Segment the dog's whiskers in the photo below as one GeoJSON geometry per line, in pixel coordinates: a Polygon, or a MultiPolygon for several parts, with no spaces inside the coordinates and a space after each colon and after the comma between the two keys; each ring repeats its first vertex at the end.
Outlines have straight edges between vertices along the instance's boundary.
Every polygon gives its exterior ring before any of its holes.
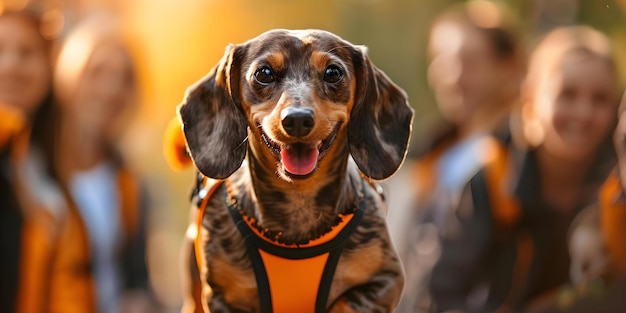
{"type": "Polygon", "coordinates": [[[322,220],[323,214],[323,213],[324,212],[320,211],[317,218],[318,221],[322,220]]]}
{"type": "Polygon", "coordinates": [[[247,135],[242,141],[236,148],[236,149],[240,147],[248,142],[249,138],[247,135]]]}

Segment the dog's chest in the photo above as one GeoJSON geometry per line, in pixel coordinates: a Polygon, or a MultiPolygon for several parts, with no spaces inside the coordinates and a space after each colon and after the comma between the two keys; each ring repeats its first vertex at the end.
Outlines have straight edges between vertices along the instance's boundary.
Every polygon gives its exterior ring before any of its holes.
{"type": "MultiPolygon", "coordinates": [[[[329,260],[330,250],[308,258],[320,263],[312,266],[310,261],[286,260],[284,256],[274,255],[267,251],[256,251],[257,247],[252,249],[246,242],[242,233],[237,228],[235,220],[225,200],[211,200],[203,218],[204,248],[208,272],[208,283],[215,293],[219,293],[228,304],[249,312],[258,312],[263,304],[259,301],[270,288],[259,288],[259,272],[253,269],[253,263],[263,263],[266,277],[262,279],[276,280],[271,272],[277,272],[290,280],[282,282],[281,289],[303,290],[298,294],[309,293],[313,294],[311,302],[314,306],[319,289],[324,284],[323,279],[329,290],[324,296],[324,303],[333,303],[345,290],[368,281],[383,266],[385,255],[384,248],[379,240],[363,241],[362,227],[355,228],[336,256],[335,263],[329,272],[325,274],[329,260]],[[315,278],[309,275],[316,271],[315,278]],[[272,260],[269,266],[265,262],[272,260]],[[324,275],[332,275],[324,279],[324,275]]],[[[373,214],[362,217],[366,227],[379,228],[379,223],[372,223],[373,214]]]]}

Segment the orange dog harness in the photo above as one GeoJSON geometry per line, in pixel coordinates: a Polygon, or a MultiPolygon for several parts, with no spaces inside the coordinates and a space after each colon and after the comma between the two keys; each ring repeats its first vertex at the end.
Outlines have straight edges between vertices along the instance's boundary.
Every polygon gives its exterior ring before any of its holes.
{"type": "MultiPolygon", "coordinates": [[[[363,211],[360,207],[363,200],[361,198],[353,213],[338,215],[339,223],[320,237],[303,244],[284,244],[267,237],[268,230],[263,230],[256,226],[254,219],[244,215],[235,201],[227,202],[229,212],[236,226],[246,243],[248,253],[251,260],[258,288],[261,312],[288,313],[294,312],[311,313],[326,312],[327,300],[336,267],[344,245],[349,236],[356,230],[362,219],[363,211]]],[[[197,221],[197,226],[201,227],[202,218],[209,199],[222,181],[212,185],[201,201],[200,210],[197,221]]],[[[200,244],[198,235],[195,242],[196,256],[200,257],[200,244]]],[[[198,258],[198,265],[202,264],[198,258]]],[[[224,199],[229,199],[227,194],[224,199]]]]}

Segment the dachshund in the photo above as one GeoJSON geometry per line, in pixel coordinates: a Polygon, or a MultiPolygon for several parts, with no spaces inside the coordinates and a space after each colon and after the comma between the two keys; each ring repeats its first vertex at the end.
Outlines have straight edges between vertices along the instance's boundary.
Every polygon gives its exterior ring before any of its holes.
{"type": "Polygon", "coordinates": [[[329,32],[318,30],[280,30],[266,32],[244,43],[228,46],[222,59],[205,77],[189,87],[177,110],[188,152],[200,176],[194,197],[193,209],[197,209],[197,227],[194,235],[196,264],[202,285],[201,300],[204,312],[392,312],[399,300],[404,284],[403,270],[390,238],[385,219],[386,208],[380,187],[373,181],[387,179],[398,170],[405,158],[410,137],[413,114],[405,92],[371,63],[365,47],[354,45],[329,32]]]}

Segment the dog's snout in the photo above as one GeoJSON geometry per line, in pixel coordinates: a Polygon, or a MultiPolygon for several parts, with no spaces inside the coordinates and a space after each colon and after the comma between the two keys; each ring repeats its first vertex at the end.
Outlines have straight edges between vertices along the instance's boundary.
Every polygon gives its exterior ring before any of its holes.
{"type": "Polygon", "coordinates": [[[281,121],[283,129],[291,136],[298,137],[303,137],[309,134],[313,128],[315,124],[315,118],[314,114],[312,110],[307,108],[297,108],[289,107],[281,110],[281,121]]]}

